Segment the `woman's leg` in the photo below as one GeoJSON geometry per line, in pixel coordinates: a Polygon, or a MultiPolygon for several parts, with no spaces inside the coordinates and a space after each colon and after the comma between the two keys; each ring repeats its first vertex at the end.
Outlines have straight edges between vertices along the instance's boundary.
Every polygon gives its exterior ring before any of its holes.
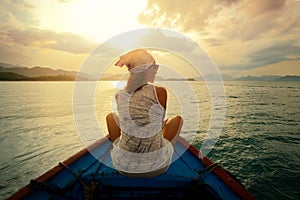
{"type": "Polygon", "coordinates": [[[170,118],[167,120],[163,128],[162,133],[165,138],[172,142],[172,144],[175,144],[177,136],[178,136],[180,132],[182,127],[183,121],[182,117],[177,115],[177,116],[170,118]]]}
{"type": "Polygon", "coordinates": [[[106,117],[107,129],[108,127],[109,138],[110,138],[112,142],[117,138],[120,136],[121,132],[119,125],[119,120],[117,115],[113,113],[109,113],[106,117]]]}

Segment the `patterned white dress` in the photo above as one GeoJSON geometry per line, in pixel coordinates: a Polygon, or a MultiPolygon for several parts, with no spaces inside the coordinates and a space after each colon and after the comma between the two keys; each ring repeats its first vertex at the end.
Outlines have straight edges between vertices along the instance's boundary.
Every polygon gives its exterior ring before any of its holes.
{"type": "Polygon", "coordinates": [[[121,131],[121,136],[114,141],[114,146],[111,152],[112,159],[114,167],[119,171],[129,176],[138,176],[139,173],[142,176],[154,176],[163,173],[170,165],[173,152],[174,152],[172,144],[162,136],[162,129],[165,112],[164,108],[159,103],[154,85],[144,85],[132,94],[127,93],[126,89],[118,92],[117,105],[121,131]]]}

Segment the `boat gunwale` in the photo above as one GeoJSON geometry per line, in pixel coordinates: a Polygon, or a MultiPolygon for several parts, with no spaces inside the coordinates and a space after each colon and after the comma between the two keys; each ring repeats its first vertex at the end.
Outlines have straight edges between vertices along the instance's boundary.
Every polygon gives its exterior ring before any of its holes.
{"type": "MultiPolygon", "coordinates": [[[[97,141],[86,148],[83,149],[73,155],[62,162],[67,166],[69,166],[80,158],[88,153],[92,150],[96,148],[107,140],[109,138],[106,136],[104,136],[97,141]]],[[[40,182],[45,182],[49,180],[55,176],[57,174],[64,169],[66,168],[59,164],[55,166],[54,167],[35,179],[33,180],[40,182]]],[[[25,198],[27,195],[34,191],[34,190],[30,185],[30,183],[20,189],[10,196],[7,200],[16,200],[25,198]]]]}
{"type": "MultiPolygon", "coordinates": [[[[219,165],[210,173],[214,173],[221,180],[237,195],[242,199],[255,199],[253,195],[248,191],[230,174],[224,169],[219,165]]],[[[88,153],[92,150],[96,148],[103,143],[109,139],[107,135],[97,141],[86,148],[83,149],[73,155],[64,161],[62,162],[66,165],[69,166],[80,158],[88,153]]],[[[214,164],[210,159],[202,155],[201,152],[183,138],[180,135],[176,140],[188,150],[195,156],[202,161],[204,165],[209,166],[214,164]]],[[[35,179],[33,180],[40,182],[45,182],[49,180],[65,168],[59,164],[35,179]]],[[[29,194],[34,191],[34,190],[29,183],[17,191],[8,198],[8,200],[12,200],[12,199],[16,200],[25,198],[29,194]]]]}
{"type": "MultiPolygon", "coordinates": [[[[216,174],[219,179],[220,179],[242,199],[253,200],[255,200],[255,198],[250,192],[246,190],[244,186],[240,183],[229,173],[219,165],[218,165],[214,168],[212,172],[216,174]]],[[[178,137],[179,142],[183,145],[195,156],[202,161],[204,165],[209,166],[213,165],[215,163],[212,161],[207,157],[202,155],[201,151],[197,149],[183,138],[182,137],[178,137]]]]}

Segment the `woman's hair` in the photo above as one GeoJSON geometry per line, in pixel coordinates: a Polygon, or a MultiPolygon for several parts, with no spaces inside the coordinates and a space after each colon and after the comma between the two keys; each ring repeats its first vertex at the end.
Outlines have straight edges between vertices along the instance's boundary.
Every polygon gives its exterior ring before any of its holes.
{"type": "Polygon", "coordinates": [[[130,73],[129,77],[127,81],[127,86],[126,84],[125,88],[128,93],[132,93],[138,89],[142,86],[148,83],[146,76],[147,72],[147,70],[139,73],[130,73]]]}

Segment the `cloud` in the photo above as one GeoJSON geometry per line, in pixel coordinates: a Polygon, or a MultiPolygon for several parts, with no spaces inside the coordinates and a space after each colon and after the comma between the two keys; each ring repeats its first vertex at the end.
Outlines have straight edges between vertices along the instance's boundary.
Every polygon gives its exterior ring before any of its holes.
{"type": "Polygon", "coordinates": [[[272,0],[258,1],[247,0],[199,1],[187,2],[183,0],[177,0],[170,2],[155,0],[150,0],[145,11],[139,17],[140,22],[152,27],[167,28],[179,31],[189,35],[206,49],[219,66],[224,66],[221,68],[229,71],[233,69],[240,70],[245,70],[253,68],[257,68],[276,63],[282,63],[288,59],[289,55],[300,55],[299,43],[300,21],[299,9],[300,3],[293,0],[272,0]]]}
{"type": "Polygon", "coordinates": [[[89,53],[92,49],[96,47],[95,43],[81,36],[75,34],[69,33],[57,33],[53,31],[47,30],[41,30],[37,28],[33,28],[39,24],[39,22],[33,14],[33,10],[35,7],[31,4],[24,0],[0,0],[0,23],[1,21],[0,30],[0,42],[10,45],[15,45],[16,49],[19,45],[26,46],[30,46],[42,48],[46,48],[64,51],[77,54],[80,53],[89,53]]]}
{"type": "Polygon", "coordinates": [[[30,4],[26,1],[0,0],[0,58],[1,62],[4,62],[29,66],[41,65],[54,67],[59,66],[66,68],[70,67],[71,69],[80,65],[86,56],[85,53],[89,53],[96,45],[96,44],[78,35],[67,33],[57,33],[53,31],[45,30],[40,30],[34,27],[39,26],[39,20],[34,17],[33,12],[34,6],[30,4]]]}
{"type": "Polygon", "coordinates": [[[39,20],[35,18],[32,12],[34,10],[35,6],[27,1],[23,0],[0,0],[0,7],[1,15],[0,13],[1,28],[5,27],[4,26],[4,25],[9,26],[13,26],[17,24],[19,26],[17,27],[24,26],[28,26],[26,25],[32,26],[39,25],[39,20]],[[4,22],[5,24],[2,23],[4,22]]]}
{"type": "Polygon", "coordinates": [[[194,50],[195,47],[196,49],[196,44],[191,41],[188,41],[187,38],[180,37],[179,33],[175,32],[174,31],[174,35],[167,35],[161,30],[157,29],[157,31],[147,31],[147,34],[142,37],[139,41],[139,43],[144,45],[145,46],[166,46],[174,51],[179,52],[190,52],[194,50]]]}
{"type": "Polygon", "coordinates": [[[244,4],[240,6],[240,10],[243,10],[243,12],[247,13],[251,16],[253,17],[258,15],[262,15],[268,12],[273,12],[280,9],[280,8],[284,7],[286,0],[275,0],[277,1],[271,0],[263,0],[265,1],[260,1],[259,3],[251,1],[245,1],[245,3],[244,4]]]}
{"type": "Polygon", "coordinates": [[[62,68],[70,70],[77,70],[80,66],[87,55],[85,54],[77,54],[69,53],[64,51],[60,51],[53,49],[41,48],[32,46],[14,45],[10,45],[0,42],[0,61],[6,63],[17,64],[29,67],[38,66],[36,65],[43,66],[48,66],[52,68],[62,68]]]}
{"type": "Polygon", "coordinates": [[[0,0],[0,4],[7,6],[11,8],[13,8],[13,7],[17,9],[31,8],[35,7],[32,4],[25,0],[0,0]]]}
{"type": "Polygon", "coordinates": [[[291,40],[287,40],[289,41],[283,41],[263,48],[257,49],[258,50],[252,52],[247,55],[247,62],[237,64],[229,66],[228,65],[228,69],[235,69],[248,70],[254,68],[259,68],[265,66],[274,64],[290,60],[300,60],[300,56],[299,54],[300,50],[300,46],[295,45],[295,41],[291,40]],[[294,55],[298,55],[299,56],[294,56],[294,55]]]}
{"type": "Polygon", "coordinates": [[[235,3],[239,2],[239,0],[228,0],[196,1],[191,1],[187,2],[184,0],[175,0],[171,2],[165,1],[153,0],[149,0],[146,8],[144,12],[139,16],[138,20],[143,23],[156,27],[162,26],[166,28],[176,28],[181,30],[179,31],[196,31],[203,30],[207,24],[207,20],[217,12],[224,7],[230,6],[235,3]]]}
{"type": "Polygon", "coordinates": [[[29,46],[54,49],[68,52],[77,54],[80,53],[88,53],[96,47],[96,44],[89,40],[84,38],[81,36],[69,33],[56,33],[52,31],[42,30],[37,29],[33,28],[29,28],[24,30],[18,29],[11,29],[4,32],[0,32],[0,39],[1,41],[11,45],[18,45],[29,46]]]}
{"type": "Polygon", "coordinates": [[[258,33],[263,32],[267,30],[274,25],[278,25],[273,21],[282,15],[282,11],[285,7],[285,0],[266,0],[258,3],[250,0],[227,0],[197,1],[187,2],[184,0],[176,0],[171,3],[166,1],[150,0],[144,12],[140,14],[138,19],[142,23],[155,27],[175,28],[177,30],[186,32],[193,31],[202,32],[200,33],[215,35],[215,37],[218,32],[220,37],[224,34],[235,36],[239,36],[246,39],[253,35],[253,36],[257,36],[258,33]]]}
{"type": "Polygon", "coordinates": [[[214,36],[226,40],[230,39],[233,40],[252,40],[259,39],[270,36],[275,37],[280,37],[283,33],[290,34],[284,31],[281,27],[288,29],[292,27],[298,26],[297,19],[299,16],[296,5],[294,5],[295,1],[289,0],[289,2],[282,0],[275,1],[269,0],[259,2],[244,0],[235,5],[230,7],[224,8],[218,12],[215,16],[208,19],[206,29],[207,31],[211,30],[218,35],[210,33],[214,36]],[[287,20],[289,23],[286,25],[287,20]]]}
{"type": "Polygon", "coordinates": [[[300,74],[300,70],[299,63],[300,65],[300,60],[286,60],[288,61],[284,61],[277,63],[273,64],[264,66],[263,67],[251,69],[239,72],[239,76],[246,76],[250,74],[253,75],[257,76],[268,75],[298,75],[300,74]]]}
{"type": "Polygon", "coordinates": [[[154,27],[161,27],[172,28],[180,26],[185,32],[192,29],[199,29],[205,25],[205,21],[209,15],[211,10],[213,9],[213,4],[209,2],[202,3],[201,7],[199,7],[199,3],[196,1],[194,1],[187,3],[181,0],[175,0],[171,2],[165,1],[153,0],[149,0],[147,6],[146,10],[139,16],[138,20],[141,22],[154,27]]]}

